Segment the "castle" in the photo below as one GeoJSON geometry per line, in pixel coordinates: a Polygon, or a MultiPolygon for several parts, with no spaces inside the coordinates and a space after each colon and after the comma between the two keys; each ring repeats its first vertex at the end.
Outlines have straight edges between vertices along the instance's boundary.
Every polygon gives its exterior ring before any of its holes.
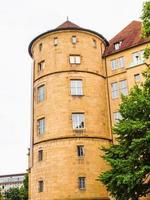
{"type": "Polygon", "coordinates": [[[33,80],[32,133],[29,163],[29,200],[109,200],[110,198],[106,189],[97,179],[98,175],[109,167],[102,158],[103,153],[99,148],[103,146],[107,147],[116,140],[112,134],[111,127],[122,117],[118,111],[121,100],[121,94],[127,95],[132,86],[143,81],[142,73],[145,68],[143,55],[144,49],[148,44],[147,40],[141,38],[141,22],[137,21],[132,22],[108,42],[102,35],[94,31],[82,28],[68,20],[55,29],[43,33],[35,38],[29,45],[29,53],[33,59],[33,80]]]}

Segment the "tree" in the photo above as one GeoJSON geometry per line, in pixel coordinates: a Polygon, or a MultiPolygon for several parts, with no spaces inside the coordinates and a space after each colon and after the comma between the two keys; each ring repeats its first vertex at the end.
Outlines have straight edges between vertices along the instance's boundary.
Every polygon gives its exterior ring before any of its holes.
{"type": "Polygon", "coordinates": [[[19,188],[17,187],[13,187],[4,192],[4,196],[5,200],[20,200],[19,192],[19,188]]]}
{"type": "Polygon", "coordinates": [[[13,187],[4,192],[4,194],[5,200],[28,200],[28,173],[27,175],[26,173],[25,178],[23,182],[23,186],[19,187],[21,188],[17,187],[13,187]]]}
{"type": "MultiPolygon", "coordinates": [[[[146,1],[143,6],[142,15],[141,17],[143,26],[142,27],[142,35],[145,39],[146,38],[150,39],[150,1],[146,1]]],[[[150,54],[150,47],[147,47],[145,51],[145,53],[144,53],[146,58],[149,58],[150,54]]]]}
{"type": "MultiPolygon", "coordinates": [[[[145,82],[140,87],[136,85],[130,92],[129,96],[122,97],[122,103],[120,107],[120,112],[123,118],[117,123],[113,129],[113,131],[117,136],[117,144],[113,144],[108,148],[102,148],[105,153],[104,158],[111,167],[111,169],[103,173],[99,176],[99,180],[105,184],[108,190],[112,196],[118,200],[138,200],[141,196],[145,196],[150,193],[150,67],[147,63],[147,69],[144,74],[145,78],[145,82]]],[[[143,26],[143,36],[150,39],[150,0],[144,3],[142,14],[143,26]]],[[[150,50],[148,46],[145,51],[145,58],[149,59],[150,55],[150,50]]]]}

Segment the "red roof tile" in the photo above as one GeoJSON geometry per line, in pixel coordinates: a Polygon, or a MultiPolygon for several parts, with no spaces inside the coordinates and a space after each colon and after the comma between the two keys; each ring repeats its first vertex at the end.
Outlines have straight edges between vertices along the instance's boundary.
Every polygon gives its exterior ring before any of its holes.
{"type": "Polygon", "coordinates": [[[79,26],[75,24],[68,20],[66,21],[57,27],[56,29],[60,29],[69,28],[81,28],[79,26]]]}
{"type": "Polygon", "coordinates": [[[142,43],[149,42],[145,39],[141,38],[141,25],[142,25],[140,21],[132,21],[129,25],[125,27],[125,28],[109,41],[109,46],[107,47],[105,52],[104,55],[107,56],[117,52],[119,52],[121,51],[137,45],[144,44],[142,43]],[[114,44],[119,42],[122,41],[120,48],[117,51],[116,49],[115,51],[114,44]]]}

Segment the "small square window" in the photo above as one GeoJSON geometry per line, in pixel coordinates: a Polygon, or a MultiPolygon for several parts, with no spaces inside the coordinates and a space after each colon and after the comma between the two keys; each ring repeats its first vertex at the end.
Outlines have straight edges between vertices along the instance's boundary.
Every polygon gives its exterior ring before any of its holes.
{"type": "Polygon", "coordinates": [[[135,82],[139,82],[141,78],[140,74],[135,74],[134,77],[135,82]]]}
{"type": "Polygon", "coordinates": [[[45,61],[42,61],[38,63],[38,72],[40,72],[44,70],[45,65],[45,61]]]}
{"type": "Polygon", "coordinates": [[[40,118],[42,119],[38,119],[37,123],[38,121],[38,132],[40,135],[44,134],[45,130],[45,118],[40,118]]]}
{"type": "Polygon", "coordinates": [[[44,188],[44,182],[42,180],[38,182],[38,192],[43,192],[44,188]]]}
{"type": "Polygon", "coordinates": [[[81,60],[80,55],[70,55],[69,60],[70,58],[70,64],[80,64],[81,60]]]}
{"type": "Polygon", "coordinates": [[[72,44],[76,44],[77,42],[77,37],[76,36],[72,36],[72,44]]]}
{"type": "Polygon", "coordinates": [[[77,153],[78,157],[83,157],[84,155],[84,146],[82,145],[78,145],[77,148],[77,153]]]}
{"type": "Polygon", "coordinates": [[[41,102],[45,100],[45,85],[42,85],[38,87],[38,102],[41,102]]]}
{"type": "Polygon", "coordinates": [[[85,123],[84,120],[85,122],[84,115],[83,113],[73,113],[72,116],[72,121],[73,129],[84,129],[85,127],[85,123]]]}
{"type": "Polygon", "coordinates": [[[114,46],[115,50],[119,50],[122,44],[122,41],[120,41],[115,43],[114,42],[114,46]]]}
{"type": "Polygon", "coordinates": [[[86,188],[85,181],[85,177],[79,177],[79,189],[81,189],[81,190],[86,188]]]}
{"type": "Polygon", "coordinates": [[[54,39],[54,46],[57,46],[58,44],[58,38],[56,36],[54,39]]]}
{"type": "Polygon", "coordinates": [[[40,149],[38,152],[38,161],[42,161],[43,159],[43,150],[40,149]]]}

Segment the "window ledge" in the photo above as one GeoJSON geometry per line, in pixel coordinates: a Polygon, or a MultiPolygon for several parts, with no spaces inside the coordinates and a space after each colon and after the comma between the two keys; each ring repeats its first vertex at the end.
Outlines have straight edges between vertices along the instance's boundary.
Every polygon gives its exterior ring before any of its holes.
{"type": "Polygon", "coordinates": [[[84,133],[85,131],[85,129],[73,129],[73,132],[76,133],[84,133]]]}
{"type": "Polygon", "coordinates": [[[143,61],[142,61],[135,63],[131,63],[128,68],[129,68],[133,67],[138,66],[146,63],[143,61]]]}

